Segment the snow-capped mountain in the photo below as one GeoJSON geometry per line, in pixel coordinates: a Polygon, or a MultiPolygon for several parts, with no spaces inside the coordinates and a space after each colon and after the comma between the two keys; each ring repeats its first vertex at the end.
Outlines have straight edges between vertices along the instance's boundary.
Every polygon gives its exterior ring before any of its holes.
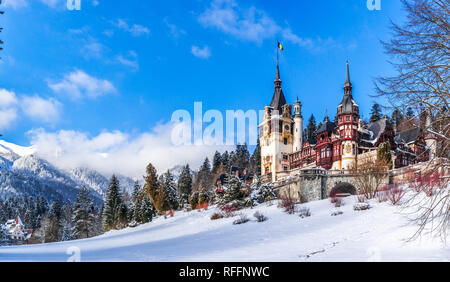
{"type": "MultiPolygon", "coordinates": [[[[23,147],[0,140],[0,197],[5,198],[12,197],[42,195],[52,202],[57,198],[62,201],[67,201],[74,202],[82,186],[91,190],[91,195],[97,204],[101,204],[103,198],[106,192],[109,182],[110,175],[106,176],[94,170],[87,168],[75,168],[68,171],[60,169],[45,160],[37,157],[35,148],[31,147],[23,147]]],[[[119,180],[123,189],[128,192],[132,191],[134,181],[130,178],[118,175],[119,180]]]]}

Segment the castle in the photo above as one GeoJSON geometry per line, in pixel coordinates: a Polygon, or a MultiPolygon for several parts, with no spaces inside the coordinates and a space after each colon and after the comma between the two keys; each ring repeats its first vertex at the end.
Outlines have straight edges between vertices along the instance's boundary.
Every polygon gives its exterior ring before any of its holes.
{"type": "Polygon", "coordinates": [[[299,99],[292,105],[288,104],[282,89],[282,84],[278,61],[276,70],[275,89],[270,105],[265,107],[264,119],[259,126],[259,134],[261,150],[261,175],[265,176],[266,180],[273,182],[298,173],[299,170],[309,168],[320,168],[345,172],[369,161],[377,158],[377,150],[381,144],[389,143],[394,168],[400,168],[429,160],[436,147],[436,141],[433,136],[424,134],[418,127],[397,133],[396,125],[391,123],[387,115],[378,121],[365,125],[360,118],[359,107],[353,96],[353,87],[350,77],[349,65],[347,60],[343,98],[337,109],[337,124],[331,121],[327,116],[316,132],[316,141],[304,136],[303,128],[302,105],[299,99]]]}

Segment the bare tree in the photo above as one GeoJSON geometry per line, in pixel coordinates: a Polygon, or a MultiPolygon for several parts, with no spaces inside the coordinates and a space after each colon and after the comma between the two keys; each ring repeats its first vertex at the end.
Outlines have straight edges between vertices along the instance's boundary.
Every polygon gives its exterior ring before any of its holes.
{"type": "Polygon", "coordinates": [[[363,195],[367,199],[373,199],[383,184],[385,184],[387,179],[389,167],[389,163],[384,160],[379,160],[375,161],[370,161],[353,168],[351,172],[354,176],[355,187],[359,195],[363,195]]]}
{"type": "MultiPolygon", "coordinates": [[[[379,96],[387,98],[394,109],[412,109],[417,117],[425,114],[427,122],[417,122],[421,119],[416,117],[416,127],[420,127],[429,139],[435,139],[435,141],[428,144],[432,161],[429,167],[421,173],[426,174],[438,173],[440,179],[448,179],[450,152],[449,148],[450,144],[449,88],[450,74],[450,37],[449,10],[450,4],[449,0],[401,0],[407,13],[407,21],[402,25],[392,24],[391,28],[393,37],[390,41],[383,43],[386,53],[391,56],[391,63],[396,70],[397,76],[378,78],[375,84],[379,96]]],[[[431,228],[445,237],[449,227],[449,218],[450,206],[448,181],[445,186],[439,189],[440,193],[433,194],[440,197],[433,200],[426,196],[423,201],[415,202],[414,206],[419,207],[416,211],[414,220],[421,227],[415,236],[419,236],[428,224],[442,228],[431,228]]],[[[417,191],[418,195],[425,191],[417,191]]],[[[422,198],[417,195],[416,199],[422,198]]]]}

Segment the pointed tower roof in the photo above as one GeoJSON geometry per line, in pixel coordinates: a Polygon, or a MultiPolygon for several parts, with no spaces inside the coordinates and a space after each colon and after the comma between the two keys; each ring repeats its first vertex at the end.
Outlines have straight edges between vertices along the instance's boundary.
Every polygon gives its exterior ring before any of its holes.
{"type": "Polygon", "coordinates": [[[350,79],[350,77],[349,64],[347,59],[346,64],[346,81],[344,85],[344,86],[349,87],[353,86],[352,85],[350,79]]]}
{"type": "Polygon", "coordinates": [[[346,66],[346,81],[344,85],[344,96],[342,101],[339,106],[343,106],[342,111],[344,113],[353,113],[354,111],[353,106],[358,106],[354,100],[353,101],[352,90],[352,84],[350,80],[350,77],[349,64],[347,59],[346,66]]]}
{"type": "Polygon", "coordinates": [[[281,113],[282,111],[282,107],[287,104],[285,97],[281,88],[282,81],[281,80],[278,59],[277,62],[276,78],[274,82],[275,86],[275,90],[270,106],[272,109],[277,110],[281,113]]]}

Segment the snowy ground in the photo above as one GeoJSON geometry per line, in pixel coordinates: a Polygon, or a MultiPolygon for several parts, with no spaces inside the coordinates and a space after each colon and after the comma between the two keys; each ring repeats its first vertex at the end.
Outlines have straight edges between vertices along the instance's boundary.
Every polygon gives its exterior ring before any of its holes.
{"type": "Polygon", "coordinates": [[[66,261],[72,256],[67,254],[67,250],[80,249],[81,261],[301,261],[450,261],[450,247],[446,246],[438,239],[425,238],[411,243],[405,240],[416,230],[416,226],[411,226],[403,215],[399,214],[399,209],[387,203],[371,202],[372,210],[358,212],[353,211],[354,197],[345,199],[345,206],[339,208],[344,214],[333,218],[330,214],[336,210],[328,200],[308,203],[303,205],[310,208],[312,216],[303,220],[297,215],[287,215],[274,204],[269,203],[244,212],[252,221],[242,225],[233,225],[234,218],[211,221],[210,217],[214,210],[199,212],[195,211],[187,213],[179,212],[172,219],[157,218],[151,223],[131,229],[111,232],[95,238],[84,240],[50,244],[0,248],[0,261],[66,261]],[[252,214],[256,211],[262,211],[270,220],[258,224],[252,214]]]}

